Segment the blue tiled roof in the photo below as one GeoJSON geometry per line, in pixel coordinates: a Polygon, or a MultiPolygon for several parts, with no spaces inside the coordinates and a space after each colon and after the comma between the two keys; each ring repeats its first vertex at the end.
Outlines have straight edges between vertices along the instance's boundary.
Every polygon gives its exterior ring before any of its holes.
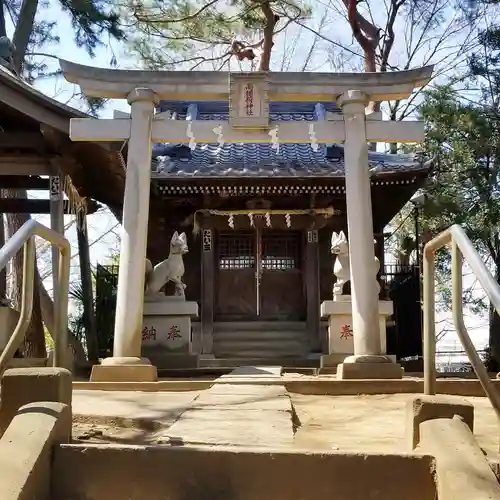
{"type": "MultiPolygon", "coordinates": [[[[344,177],[344,152],[342,145],[320,145],[317,151],[313,150],[310,144],[280,144],[279,153],[272,149],[271,144],[224,144],[221,148],[217,143],[200,145],[192,152],[186,145],[158,144],[153,146],[153,178],[159,179],[166,178],[267,178],[344,177]]],[[[369,168],[374,176],[421,170],[425,168],[420,158],[415,155],[397,155],[369,152],[369,168]]],[[[270,114],[272,120],[289,121],[310,121],[315,119],[314,103],[271,103],[270,114]]],[[[227,102],[214,102],[212,103],[200,103],[198,107],[198,119],[228,121],[227,102]]],[[[185,119],[189,103],[162,102],[158,109],[164,111],[168,110],[176,113],[175,119],[181,120],[185,119]]],[[[322,103],[327,111],[339,111],[333,103],[322,103]]]]}

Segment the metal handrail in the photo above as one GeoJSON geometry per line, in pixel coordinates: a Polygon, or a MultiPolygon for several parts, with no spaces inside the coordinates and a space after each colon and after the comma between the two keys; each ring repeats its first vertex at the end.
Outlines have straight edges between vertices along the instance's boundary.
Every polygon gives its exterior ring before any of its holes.
{"type": "Polygon", "coordinates": [[[500,397],[489,377],[488,373],[471,340],[464,322],[462,296],[463,291],[462,280],[462,266],[464,258],[484,289],[493,307],[500,315],[500,287],[493,277],[465,232],[459,225],[453,225],[426,244],[423,253],[423,305],[424,339],[424,393],[428,395],[436,395],[436,364],[435,360],[436,350],[435,319],[435,252],[451,243],[452,271],[452,311],[453,321],[459,338],[467,354],[477,376],[500,421],[500,397]]]}
{"type": "Polygon", "coordinates": [[[20,249],[24,246],[22,295],[20,316],[14,331],[0,357],[0,375],[4,371],[14,355],[25,335],[31,320],[33,305],[33,298],[35,275],[35,262],[36,254],[34,237],[38,236],[47,241],[59,249],[60,255],[56,286],[58,299],[55,304],[54,339],[54,366],[67,367],[67,353],[68,337],[67,332],[70,264],[70,243],[64,236],[34,220],[30,220],[25,223],[7,242],[0,250],[0,270],[6,267],[7,263],[15,256],[20,249]]]}

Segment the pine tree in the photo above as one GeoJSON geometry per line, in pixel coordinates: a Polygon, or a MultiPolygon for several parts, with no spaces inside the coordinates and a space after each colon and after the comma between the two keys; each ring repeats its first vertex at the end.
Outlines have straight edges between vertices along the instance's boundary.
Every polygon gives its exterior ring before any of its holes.
{"type": "MultiPolygon", "coordinates": [[[[427,153],[433,156],[437,165],[432,182],[428,187],[429,199],[425,207],[425,223],[432,234],[436,234],[453,224],[460,224],[490,267],[496,280],[500,284],[500,188],[500,26],[491,25],[479,34],[481,49],[471,55],[469,59],[469,71],[460,81],[475,89],[466,99],[462,98],[462,92],[449,85],[427,92],[421,112],[427,124],[427,153]]],[[[489,346],[492,359],[490,369],[496,371],[500,370],[500,317],[490,305],[489,312],[489,346]]],[[[469,291],[466,297],[473,312],[485,312],[485,303],[469,291]]],[[[449,255],[441,256],[441,272],[449,273],[449,255]]]]}
{"type": "Polygon", "coordinates": [[[122,13],[135,28],[135,34],[130,40],[130,49],[133,55],[137,56],[147,68],[162,69],[177,67],[181,65],[194,69],[210,64],[214,70],[227,68],[231,59],[235,59],[241,63],[249,61],[251,69],[270,70],[272,50],[275,36],[285,30],[294,21],[304,19],[312,12],[306,3],[299,0],[215,0],[206,1],[173,0],[168,2],[160,2],[150,1],[124,4],[122,13]]]}

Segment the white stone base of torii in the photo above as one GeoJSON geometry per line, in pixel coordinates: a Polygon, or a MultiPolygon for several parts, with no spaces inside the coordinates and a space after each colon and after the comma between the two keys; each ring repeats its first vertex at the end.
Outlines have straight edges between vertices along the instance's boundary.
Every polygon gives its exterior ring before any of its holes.
{"type": "Polygon", "coordinates": [[[92,380],[135,381],[156,379],[156,370],[141,354],[141,329],[143,312],[144,266],[146,255],[150,186],[151,142],[188,143],[192,148],[205,143],[270,143],[278,153],[280,143],[310,143],[313,149],[318,144],[344,143],[346,196],[351,270],[351,283],[354,353],[338,369],[340,378],[401,378],[403,369],[381,353],[378,314],[378,294],[373,285],[373,276],[368,272],[374,260],[372,212],[367,142],[421,142],[425,136],[422,122],[386,122],[367,118],[365,112],[368,102],[408,98],[414,90],[428,82],[432,73],[432,67],[392,73],[260,73],[180,72],[109,70],[83,66],[60,60],[65,79],[80,86],[83,92],[90,96],[127,99],[131,107],[131,114],[112,119],[71,119],[70,136],[73,141],[128,141],[128,154],[122,228],[113,357],[105,359],[100,367],[94,367],[92,380]],[[207,101],[229,99],[230,117],[228,122],[185,120],[171,120],[162,113],[154,115],[159,100],[207,101]],[[274,122],[269,119],[269,101],[327,102],[335,101],[342,111],[342,115],[312,122],[274,122]]]}

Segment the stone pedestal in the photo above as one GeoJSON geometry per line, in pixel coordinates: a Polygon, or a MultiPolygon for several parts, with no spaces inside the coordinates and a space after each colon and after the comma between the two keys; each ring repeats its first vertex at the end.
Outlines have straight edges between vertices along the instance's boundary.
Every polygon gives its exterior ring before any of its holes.
{"type": "Polygon", "coordinates": [[[90,380],[92,382],[153,382],[157,381],[157,370],[148,359],[136,357],[112,357],[103,359],[101,365],[93,365],[90,380]]]}
{"type": "Polygon", "coordinates": [[[158,298],[145,298],[144,306],[142,332],[142,355],[146,357],[159,368],[196,368],[198,364],[198,355],[193,351],[191,318],[198,316],[198,303],[187,301],[182,297],[166,297],[158,298]]]}
{"type": "MultiPolygon", "coordinates": [[[[355,354],[354,349],[353,327],[352,320],[352,305],[348,296],[344,296],[344,299],[339,301],[324,301],[321,305],[321,316],[328,318],[328,354],[321,356],[321,367],[337,366],[338,364],[343,363],[346,358],[355,354]]],[[[378,304],[381,354],[386,355],[386,326],[387,318],[393,314],[393,305],[392,301],[379,301],[378,304]]],[[[390,356],[394,362],[396,356],[390,356]]]]}

